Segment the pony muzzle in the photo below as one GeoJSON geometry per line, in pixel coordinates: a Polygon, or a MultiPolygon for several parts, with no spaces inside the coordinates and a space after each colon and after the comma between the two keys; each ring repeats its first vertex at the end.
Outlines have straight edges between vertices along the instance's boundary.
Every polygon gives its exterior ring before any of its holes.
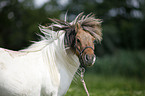
{"type": "Polygon", "coordinates": [[[93,54],[85,54],[85,56],[84,54],[82,58],[83,60],[84,66],[87,66],[85,67],[90,66],[94,65],[96,58],[97,57],[93,54]]]}
{"type": "Polygon", "coordinates": [[[79,60],[80,62],[82,67],[86,67],[94,65],[96,58],[95,54],[94,53],[94,49],[90,46],[85,47],[84,49],[80,51],[79,48],[78,49],[75,45],[76,51],[78,51],[79,55],[78,58],[79,56],[79,60]],[[92,49],[92,50],[91,54],[89,50],[88,49],[88,48],[92,49]],[[89,53],[87,52],[84,51],[89,51],[89,53]],[[93,52],[93,53],[92,54],[92,52],[93,52]]]}

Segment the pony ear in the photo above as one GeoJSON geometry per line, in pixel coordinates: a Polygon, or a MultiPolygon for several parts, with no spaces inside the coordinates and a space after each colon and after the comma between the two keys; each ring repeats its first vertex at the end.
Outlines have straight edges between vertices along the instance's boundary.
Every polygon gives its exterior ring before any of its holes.
{"type": "Polygon", "coordinates": [[[75,32],[77,33],[79,29],[81,29],[82,28],[80,24],[78,23],[76,23],[75,28],[75,32]]]}

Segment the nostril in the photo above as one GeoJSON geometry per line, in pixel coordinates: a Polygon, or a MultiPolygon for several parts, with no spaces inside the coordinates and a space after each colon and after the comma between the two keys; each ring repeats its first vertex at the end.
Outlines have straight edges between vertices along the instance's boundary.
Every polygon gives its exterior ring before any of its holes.
{"type": "Polygon", "coordinates": [[[94,55],[85,55],[85,61],[93,61],[93,63],[96,59],[96,56],[94,55]]]}
{"type": "Polygon", "coordinates": [[[89,56],[87,55],[85,55],[85,60],[88,61],[89,60],[89,56]]]}

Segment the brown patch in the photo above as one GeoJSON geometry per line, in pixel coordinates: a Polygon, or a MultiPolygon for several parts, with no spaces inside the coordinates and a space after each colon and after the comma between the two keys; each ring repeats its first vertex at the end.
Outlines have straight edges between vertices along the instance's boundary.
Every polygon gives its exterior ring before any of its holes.
{"type": "Polygon", "coordinates": [[[95,19],[94,14],[92,15],[93,14],[89,14],[86,16],[82,14],[84,13],[80,13],[76,18],[74,23],[75,25],[79,23],[83,30],[88,31],[96,40],[97,41],[101,42],[102,38],[102,33],[101,30],[102,32],[101,26],[102,20],[100,19],[95,19]]]}
{"type": "MultiPolygon", "coordinates": [[[[80,27],[78,27],[76,37],[76,42],[75,43],[77,48],[81,51],[86,47],[89,46],[93,48],[94,50],[94,43],[93,42],[95,39],[92,35],[88,34],[90,33],[85,31],[80,27]]],[[[87,48],[83,53],[83,54],[90,53],[90,54],[94,54],[93,50],[91,48],[87,48]]],[[[78,51],[76,49],[76,54],[79,56],[80,55],[78,51]]]]}

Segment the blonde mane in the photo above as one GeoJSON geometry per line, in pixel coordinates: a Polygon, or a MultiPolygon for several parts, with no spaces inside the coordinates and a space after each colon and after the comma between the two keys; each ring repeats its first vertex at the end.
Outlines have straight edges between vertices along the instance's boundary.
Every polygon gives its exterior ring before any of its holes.
{"type": "Polygon", "coordinates": [[[25,49],[19,50],[22,52],[34,52],[39,51],[46,47],[48,45],[52,43],[56,40],[63,34],[64,34],[66,33],[62,30],[58,32],[53,31],[44,26],[41,26],[40,24],[39,28],[41,32],[41,34],[42,32],[44,36],[40,35],[39,35],[41,39],[41,40],[37,42],[33,42],[35,43],[33,44],[27,48],[25,49]]]}

